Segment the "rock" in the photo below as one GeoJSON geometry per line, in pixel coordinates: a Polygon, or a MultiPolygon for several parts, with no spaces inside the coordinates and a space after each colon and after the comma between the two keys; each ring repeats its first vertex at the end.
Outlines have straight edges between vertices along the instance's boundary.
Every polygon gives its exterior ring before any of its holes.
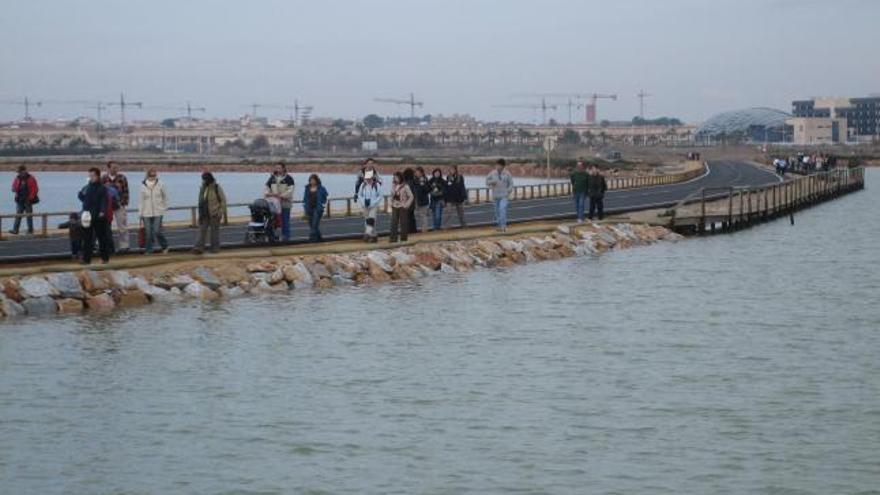
{"type": "Polygon", "coordinates": [[[252,290],[253,293],[270,293],[287,292],[289,289],[287,282],[280,282],[273,285],[268,284],[265,280],[261,280],[252,290]]]}
{"type": "Polygon", "coordinates": [[[3,295],[11,300],[15,302],[21,302],[24,298],[20,292],[19,284],[17,279],[8,279],[3,282],[3,295]]]}
{"type": "Polygon", "coordinates": [[[25,299],[22,304],[28,315],[37,316],[52,314],[57,313],[58,307],[54,299],[48,296],[41,296],[39,297],[25,299]]]}
{"type": "Polygon", "coordinates": [[[387,273],[391,273],[394,269],[391,265],[393,259],[384,252],[375,250],[369,252],[366,256],[368,261],[373,264],[374,264],[387,273]]]}
{"type": "Polygon", "coordinates": [[[389,273],[382,265],[373,261],[374,260],[368,260],[368,273],[371,278],[376,282],[386,282],[392,279],[389,273]]]}
{"type": "Polygon", "coordinates": [[[224,286],[219,288],[220,295],[225,299],[231,299],[241,297],[246,295],[246,291],[242,287],[236,286],[224,286]]]}
{"type": "Polygon", "coordinates": [[[684,236],[672,231],[671,230],[660,238],[665,241],[676,242],[680,241],[684,239],[684,236]]]}
{"type": "Polygon", "coordinates": [[[84,309],[84,304],[81,299],[69,298],[61,299],[56,301],[57,305],[57,311],[62,314],[74,314],[82,312],[84,309]]]}
{"type": "Polygon", "coordinates": [[[572,232],[572,228],[570,225],[560,224],[556,229],[557,232],[567,235],[570,235],[572,232]]]}
{"type": "Polygon", "coordinates": [[[456,270],[451,266],[445,263],[442,263],[440,267],[440,272],[443,273],[456,273],[456,270]]]}
{"type": "Polygon", "coordinates": [[[333,284],[330,278],[321,278],[316,281],[315,287],[321,289],[328,289],[333,287],[333,284]]]}
{"type": "Polygon", "coordinates": [[[209,269],[200,265],[193,272],[193,277],[204,285],[214,290],[223,285],[220,279],[209,269]]]}
{"type": "Polygon", "coordinates": [[[190,276],[185,274],[181,275],[170,275],[164,274],[160,276],[152,279],[152,284],[163,289],[168,290],[175,288],[182,289],[196,280],[190,276]]]}
{"type": "Polygon", "coordinates": [[[189,296],[205,301],[215,300],[219,298],[219,294],[197,281],[185,286],[184,293],[189,296]]]}
{"type": "Polygon", "coordinates": [[[5,317],[12,317],[23,316],[26,312],[23,306],[14,300],[9,298],[5,296],[0,296],[0,309],[5,317]]]}
{"type": "Polygon", "coordinates": [[[282,269],[279,268],[269,274],[269,276],[264,280],[270,285],[274,285],[286,280],[286,278],[282,269]]]}
{"type": "Polygon", "coordinates": [[[243,281],[248,280],[250,274],[242,266],[232,263],[227,263],[214,267],[213,271],[216,276],[223,281],[225,285],[236,285],[243,281]]]}
{"type": "Polygon", "coordinates": [[[277,268],[275,263],[269,262],[257,262],[255,263],[251,263],[246,266],[246,270],[251,273],[262,272],[272,272],[277,268]]]}
{"type": "Polygon", "coordinates": [[[104,272],[97,272],[90,270],[79,272],[78,277],[81,285],[86,292],[91,293],[107,290],[111,287],[103,273],[104,272]]]}
{"type": "Polygon", "coordinates": [[[117,306],[124,307],[134,307],[146,305],[150,302],[147,294],[140,290],[135,288],[118,292],[116,295],[116,300],[117,306]]]}
{"type": "Polygon", "coordinates": [[[437,255],[437,254],[427,250],[418,250],[414,255],[416,259],[415,263],[426,266],[432,270],[438,270],[440,266],[443,261],[441,257],[437,255]]]}
{"type": "Polygon", "coordinates": [[[416,263],[417,261],[416,257],[408,253],[401,250],[396,250],[391,253],[391,257],[395,260],[396,265],[399,267],[405,265],[410,265],[416,263]]]}
{"type": "Polygon", "coordinates": [[[19,293],[25,298],[36,298],[47,297],[58,294],[57,292],[45,278],[34,276],[30,276],[19,280],[19,293]]]}
{"type": "Polygon", "coordinates": [[[505,251],[522,252],[524,248],[522,243],[514,240],[506,239],[502,239],[497,242],[505,251]]]}
{"type": "Polygon", "coordinates": [[[303,263],[297,263],[294,265],[285,265],[282,269],[285,280],[293,285],[297,289],[308,288],[313,286],[314,280],[311,274],[303,263]]]}
{"type": "Polygon", "coordinates": [[[86,306],[92,311],[105,312],[113,310],[115,306],[115,300],[107,293],[102,293],[100,294],[86,299],[86,306]]]}
{"type": "Polygon", "coordinates": [[[350,286],[355,284],[351,277],[345,277],[338,274],[334,274],[331,278],[332,284],[336,286],[350,286]]]}
{"type": "Polygon", "coordinates": [[[331,275],[330,271],[321,263],[310,263],[307,267],[315,280],[326,279],[330,279],[331,275]]]}
{"type": "Polygon", "coordinates": [[[74,274],[70,272],[63,272],[61,273],[55,273],[47,275],[46,279],[58,293],[61,296],[65,298],[75,298],[82,299],[85,295],[78,277],[74,274]]]}
{"type": "Polygon", "coordinates": [[[106,273],[112,288],[121,289],[130,289],[134,288],[134,284],[133,279],[127,271],[118,271],[114,270],[106,273]]]}

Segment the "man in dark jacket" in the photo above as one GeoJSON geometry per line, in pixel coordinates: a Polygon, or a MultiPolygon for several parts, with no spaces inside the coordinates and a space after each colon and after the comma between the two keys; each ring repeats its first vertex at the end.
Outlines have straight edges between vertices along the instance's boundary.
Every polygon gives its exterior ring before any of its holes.
{"type": "MultiPolygon", "coordinates": [[[[21,165],[18,169],[18,174],[14,180],[12,186],[12,191],[14,195],[14,200],[16,204],[16,213],[20,215],[33,213],[33,204],[38,203],[38,184],[35,178],[27,172],[26,166],[21,165]]],[[[19,233],[21,222],[23,217],[19,216],[15,218],[13,229],[8,232],[16,235],[19,233]]],[[[29,215],[26,219],[28,227],[28,234],[33,234],[33,217],[29,215]]]]}
{"type": "Polygon", "coordinates": [[[573,196],[575,201],[575,206],[578,223],[583,223],[585,216],[585,207],[587,196],[589,179],[589,175],[585,168],[584,160],[578,160],[575,170],[571,173],[570,178],[573,196]]]}
{"type": "Polygon", "coordinates": [[[82,263],[87,265],[91,263],[92,256],[96,240],[97,240],[102,261],[105,265],[109,260],[112,249],[112,236],[106,214],[108,207],[108,195],[106,187],[102,184],[100,169],[94,167],[89,170],[89,183],[80,191],[78,196],[82,204],[83,212],[88,214],[89,218],[81,218],[83,230],[82,263]]]}
{"type": "Polygon", "coordinates": [[[429,211],[430,199],[429,194],[428,179],[422,166],[415,167],[415,172],[413,181],[411,185],[411,191],[414,197],[414,217],[417,221],[418,229],[412,232],[417,232],[419,228],[423,234],[429,231],[430,220],[429,211]]]}
{"type": "MultiPolygon", "coordinates": [[[[461,228],[466,227],[465,215],[463,206],[468,200],[468,193],[465,184],[464,177],[459,174],[457,166],[454,165],[449,168],[446,179],[447,186],[446,189],[446,203],[447,207],[454,208],[457,214],[461,228]]],[[[448,229],[451,223],[451,215],[445,215],[443,229],[448,229]]]]}
{"type": "Polygon", "coordinates": [[[588,216],[591,221],[594,217],[594,213],[598,210],[598,219],[602,221],[604,214],[604,196],[607,189],[607,183],[604,176],[595,165],[591,165],[588,182],[589,210],[588,216]]]}

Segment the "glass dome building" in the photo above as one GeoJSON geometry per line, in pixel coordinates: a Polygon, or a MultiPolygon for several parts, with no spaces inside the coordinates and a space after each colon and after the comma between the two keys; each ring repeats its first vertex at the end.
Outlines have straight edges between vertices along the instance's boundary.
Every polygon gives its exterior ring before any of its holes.
{"type": "Polygon", "coordinates": [[[786,120],[792,116],[780,110],[769,108],[759,107],[725,112],[717,114],[702,123],[697,129],[696,134],[700,136],[719,137],[723,136],[732,137],[736,136],[757,141],[783,141],[785,134],[789,133],[786,129],[786,120]]]}

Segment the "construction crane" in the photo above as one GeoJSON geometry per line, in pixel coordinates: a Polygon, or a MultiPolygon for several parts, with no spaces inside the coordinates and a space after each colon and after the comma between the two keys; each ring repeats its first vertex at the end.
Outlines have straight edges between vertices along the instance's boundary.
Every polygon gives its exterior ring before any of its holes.
{"type": "Polygon", "coordinates": [[[591,124],[595,124],[597,120],[597,99],[609,99],[616,102],[618,96],[615,94],[603,94],[593,93],[589,96],[590,102],[586,107],[586,113],[585,117],[586,123],[591,124]]]}
{"type": "Polygon", "coordinates": [[[186,106],[182,107],[170,106],[151,106],[143,107],[143,109],[152,110],[171,110],[175,111],[186,112],[187,121],[192,122],[193,118],[192,116],[193,112],[205,112],[207,108],[203,107],[193,107],[189,101],[187,101],[186,106]]]}
{"type": "Polygon", "coordinates": [[[558,106],[547,102],[546,98],[541,98],[541,102],[534,104],[509,104],[493,105],[493,107],[500,108],[525,108],[535,110],[541,110],[542,114],[542,123],[547,124],[547,110],[557,110],[558,106]]]}
{"type": "Polygon", "coordinates": [[[401,105],[408,105],[411,111],[410,118],[415,120],[415,107],[423,107],[424,103],[420,101],[416,101],[413,93],[410,92],[409,99],[383,98],[374,98],[374,101],[378,102],[391,103],[401,105]]]}
{"type": "Polygon", "coordinates": [[[653,95],[647,93],[643,90],[639,90],[641,91],[636,95],[639,99],[639,115],[642,120],[644,120],[644,99],[653,95]]]}
{"type": "Polygon", "coordinates": [[[123,93],[120,93],[120,98],[118,102],[109,102],[104,105],[108,107],[113,106],[118,106],[120,109],[120,119],[121,129],[124,130],[125,126],[125,109],[130,106],[132,107],[143,108],[143,102],[130,102],[125,100],[123,93]]]}
{"type": "Polygon", "coordinates": [[[295,125],[299,125],[300,121],[300,117],[302,117],[302,122],[307,122],[314,108],[314,107],[310,105],[300,105],[296,98],[293,105],[286,105],[285,108],[292,111],[291,120],[295,125]]]}
{"type": "Polygon", "coordinates": [[[24,106],[24,121],[31,121],[30,112],[31,106],[40,107],[44,104],[40,101],[31,101],[27,96],[22,100],[4,100],[0,101],[0,103],[5,104],[24,106]]]}
{"type": "Polygon", "coordinates": [[[606,99],[617,100],[617,94],[585,93],[538,93],[536,94],[523,94],[511,95],[515,97],[520,96],[550,98],[566,98],[569,115],[569,124],[572,124],[572,110],[586,107],[586,123],[591,124],[596,123],[597,107],[597,99],[606,99]],[[580,103],[576,100],[590,100],[587,104],[580,103]]]}
{"type": "Polygon", "coordinates": [[[253,103],[248,106],[252,109],[251,116],[255,120],[257,117],[257,110],[260,108],[284,109],[288,107],[284,105],[273,104],[253,103]]]}

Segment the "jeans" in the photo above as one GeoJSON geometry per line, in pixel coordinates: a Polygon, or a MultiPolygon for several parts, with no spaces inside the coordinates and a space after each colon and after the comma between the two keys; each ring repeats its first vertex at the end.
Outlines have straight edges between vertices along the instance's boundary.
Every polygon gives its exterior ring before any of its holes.
{"type": "Polygon", "coordinates": [[[80,239],[73,240],[73,238],[70,242],[71,254],[73,258],[79,258],[81,254],[82,248],[82,240],[80,239]]]}
{"type": "Polygon", "coordinates": [[[439,230],[442,226],[442,220],[444,204],[442,201],[436,201],[431,204],[430,208],[432,213],[433,227],[434,230],[439,230]]]}
{"type": "Polygon", "coordinates": [[[581,192],[577,193],[574,193],[575,206],[577,218],[579,221],[583,221],[585,217],[585,211],[587,196],[585,192],[581,192]]]}
{"type": "Polygon", "coordinates": [[[509,202],[508,197],[503,197],[501,198],[497,198],[494,200],[495,208],[495,220],[499,228],[506,229],[507,225],[507,210],[509,202]]]}
{"type": "MultiPolygon", "coordinates": [[[[466,227],[465,217],[463,203],[459,202],[447,202],[447,206],[455,210],[461,227],[466,227]]],[[[449,228],[452,221],[452,216],[450,211],[444,219],[443,224],[443,228],[449,228]]]]}
{"type": "Polygon", "coordinates": [[[87,264],[91,262],[96,240],[99,246],[100,255],[103,261],[108,261],[113,250],[112,240],[112,234],[109,223],[106,218],[100,217],[92,219],[91,226],[84,229],[83,250],[83,262],[87,264]]]}
{"type": "Polygon", "coordinates": [[[398,242],[398,234],[401,241],[406,242],[408,239],[410,216],[411,212],[409,208],[392,208],[390,234],[389,242],[398,242]]]}
{"type": "Polygon", "coordinates": [[[291,208],[282,208],[281,213],[282,222],[281,229],[282,239],[285,241],[289,241],[291,236],[290,232],[291,214],[291,208]]]}
{"type": "MultiPolygon", "coordinates": [[[[29,203],[16,203],[16,212],[18,215],[27,213],[29,214],[33,212],[33,205],[29,203]]],[[[18,233],[21,225],[22,217],[16,217],[14,221],[13,232],[18,233]]],[[[28,227],[28,233],[31,234],[33,233],[33,217],[29,215],[26,219],[28,227]]]]}
{"type": "Polygon", "coordinates": [[[323,209],[316,209],[307,212],[308,221],[310,230],[309,239],[310,242],[318,242],[322,241],[322,236],[319,229],[321,219],[322,219],[324,211],[323,209]]]}
{"type": "Polygon", "coordinates": [[[211,231],[210,236],[211,250],[217,253],[220,249],[220,242],[219,231],[221,216],[203,216],[199,218],[199,235],[195,248],[200,251],[204,250],[209,229],[211,231]]]}
{"type": "Polygon", "coordinates": [[[592,220],[594,216],[594,212],[598,211],[598,219],[601,220],[603,219],[604,207],[604,197],[590,197],[589,202],[589,219],[592,220]]]}
{"type": "Polygon", "coordinates": [[[162,216],[155,216],[151,217],[143,217],[145,233],[145,251],[148,255],[153,252],[154,239],[158,240],[159,245],[163,250],[168,248],[168,243],[162,231],[162,216]]]}
{"type": "Polygon", "coordinates": [[[129,233],[127,229],[127,213],[125,207],[121,207],[113,211],[113,220],[116,225],[117,233],[117,247],[121,250],[126,250],[130,248],[129,237],[129,233]]]}
{"type": "Polygon", "coordinates": [[[371,205],[371,206],[363,208],[363,214],[365,218],[365,237],[372,239],[377,238],[376,227],[376,221],[379,209],[378,205],[371,205]]]}
{"type": "Polygon", "coordinates": [[[415,214],[415,219],[417,220],[418,228],[422,233],[428,232],[431,220],[429,208],[428,206],[416,206],[414,214],[415,214]]]}

